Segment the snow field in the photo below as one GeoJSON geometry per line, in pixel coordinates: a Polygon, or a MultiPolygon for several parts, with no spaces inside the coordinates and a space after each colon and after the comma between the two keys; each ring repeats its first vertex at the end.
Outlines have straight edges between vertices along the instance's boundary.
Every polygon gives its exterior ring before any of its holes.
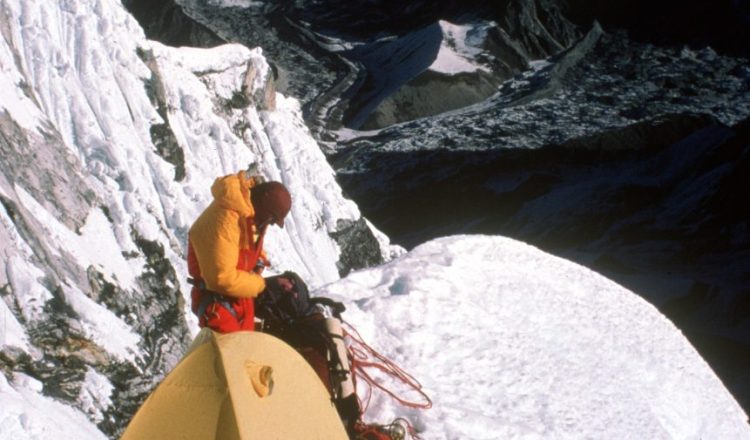
{"type": "Polygon", "coordinates": [[[0,375],[0,406],[2,410],[0,414],[0,439],[46,440],[52,438],[63,440],[103,440],[107,438],[81,413],[69,406],[56,401],[41,394],[43,384],[28,376],[17,373],[13,385],[9,384],[4,375],[0,375]]]}
{"type": "MultiPolygon", "coordinates": [[[[348,300],[345,318],[359,328],[366,340],[420,380],[435,406],[427,411],[405,411],[427,439],[598,439],[602,438],[663,439],[750,439],[746,416],[705,362],[667,319],[641,298],[593,272],[510,239],[476,236],[438,239],[418,247],[406,256],[379,268],[359,272],[314,293],[348,300]]],[[[404,414],[404,410],[382,395],[374,400],[372,418],[382,422],[404,414]]]]}

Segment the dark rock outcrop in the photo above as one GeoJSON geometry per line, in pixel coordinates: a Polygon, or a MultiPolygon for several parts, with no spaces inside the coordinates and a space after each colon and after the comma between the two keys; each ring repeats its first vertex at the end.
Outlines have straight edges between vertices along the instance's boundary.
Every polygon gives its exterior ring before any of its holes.
{"type": "Polygon", "coordinates": [[[331,236],[341,248],[341,253],[340,258],[337,264],[340,276],[344,277],[353,270],[361,269],[378,265],[384,262],[379,244],[363,217],[356,221],[339,220],[337,226],[337,230],[329,235],[331,236]]]}
{"type": "Polygon", "coordinates": [[[212,47],[224,44],[224,40],[207,27],[200,24],[185,14],[181,6],[177,4],[172,0],[123,0],[123,4],[139,22],[143,28],[148,38],[170,46],[212,47]]]}
{"type": "Polygon", "coordinates": [[[442,42],[446,37],[437,23],[422,29],[400,36],[397,40],[363,46],[344,55],[353,62],[363,66],[364,76],[361,82],[350,88],[342,123],[350,128],[373,129],[461,108],[481,101],[494,94],[500,83],[526,69],[530,61],[550,57],[570,47],[580,37],[580,31],[562,15],[562,10],[555,3],[542,0],[512,0],[492,10],[479,9],[461,16],[449,9],[440,17],[470,26],[488,26],[483,20],[495,19],[498,23],[487,30],[481,42],[472,42],[477,53],[470,62],[483,65],[488,69],[448,74],[428,70],[437,55],[442,42]],[[475,16],[473,23],[467,16],[475,16]]]}
{"type": "Polygon", "coordinates": [[[28,130],[22,127],[5,112],[0,112],[0,187],[9,188],[17,184],[36,200],[43,204],[51,212],[56,213],[59,221],[74,229],[82,227],[88,209],[96,203],[96,198],[83,177],[80,163],[63,144],[62,137],[51,125],[41,126],[36,130],[28,130]]]}
{"type": "Polygon", "coordinates": [[[500,80],[496,77],[482,71],[452,75],[447,75],[431,71],[427,71],[401,87],[394,93],[385,98],[368,116],[360,128],[366,130],[381,128],[401,122],[434,115],[468,106],[481,101],[496,92],[500,80]]]}

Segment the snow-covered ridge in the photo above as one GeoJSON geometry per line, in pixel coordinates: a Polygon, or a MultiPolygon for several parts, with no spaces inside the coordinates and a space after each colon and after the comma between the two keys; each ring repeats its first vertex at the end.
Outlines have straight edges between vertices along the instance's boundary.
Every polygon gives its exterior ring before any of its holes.
{"type": "MultiPolygon", "coordinates": [[[[346,316],[368,341],[377,341],[376,347],[419,379],[435,405],[430,410],[406,412],[426,440],[452,439],[750,439],[747,416],[706,363],[673,324],[642,298],[588,269],[508,238],[485,236],[457,236],[433,240],[413,249],[405,256],[376,268],[360,271],[315,293],[341,299],[347,303],[346,316]]],[[[380,421],[404,415],[405,409],[376,393],[371,416],[380,421]]]]}

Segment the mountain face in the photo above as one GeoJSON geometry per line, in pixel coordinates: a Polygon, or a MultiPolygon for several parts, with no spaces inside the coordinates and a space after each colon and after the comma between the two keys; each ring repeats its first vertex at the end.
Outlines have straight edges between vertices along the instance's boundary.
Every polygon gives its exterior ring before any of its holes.
{"type": "Polygon", "coordinates": [[[747,301],[748,242],[745,207],[737,190],[747,186],[747,119],[750,115],[750,70],[747,66],[748,5],[745,1],[635,2],[548,1],[456,2],[347,2],[345,6],[324,1],[274,2],[205,2],[178,0],[185,13],[226,40],[264,46],[285,91],[303,101],[303,115],[337,171],[338,180],[369,217],[395,241],[409,248],[434,237],[455,233],[474,232],[509,235],[592,267],[648,298],[679,324],[747,409],[750,384],[744,353],[749,352],[747,301]]]}
{"type": "MultiPolygon", "coordinates": [[[[115,438],[151,389],[178,360],[197,328],[187,303],[185,249],[188,226],[209,202],[212,179],[256,164],[266,178],[283,181],[293,193],[294,205],[284,230],[272,229],[265,242],[275,270],[295,270],[313,286],[342,296],[352,284],[329,285],[355,270],[387,262],[404,252],[364,218],[357,205],[344,197],[339,181],[376,223],[409,248],[434,236],[469,231],[515,236],[600,270],[657,304],[679,324],[741,402],[747,382],[740,354],[747,350],[747,216],[737,188],[746,187],[748,93],[750,76],[746,61],[706,47],[663,47],[585,23],[587,17],[569,13],[570,4],[550,1],[466,2],[354,2],[339,8],[329,2],[178,1],[164,2],[81,0],[52,4],[39,1],[0,0],[0,91],[0,242],[3,246],[0,300],[0,399],[10,438],[48,438],[50,426],[63,438],[115,438]],[[360,124],[381,129],[369,132],[353,130],[360,124]]],[[[700,380],[688,387],[722,402],[720,412],[703,420],[699,405],[675,419],[661,411],[655,421],[700,420],[691,432],[745,432],[721,423],[722,415],[742,416],[705,367],[671,327],[663,332],[700,380]]],[[[463,265],[486,267],[489,280],[502,280],[495,268],[515,256],[534,268],[519,270],[512,292],[555,260],[497,243],[463,265]]],[[[436,262],[450,267],[449,250],[482,248],[472,239],[432,243],[402,262],[414,272],[436,262]]],[[[571,278],[599,280],[568,285],[560,297],[613,288],[592,273],[570,269],[571,278]]],[[[403,273],[381,287],[397,297],[410,293],[411,275],[403,273]]],[[[352,296],[353,318],[366,322],[358,308],[374,314],[381,300],[352,296]]],[[[432,305],[427,334],[440,328],[444,306],[432,305]]],[[[517,414],[506,429],[521,436],[526,416],[517,414]]],[[[424,283],[440,286],[445,270],[436,267],[424,283]]],[[[466,431],[429,419],[445,433],[466,431]]],[[[386,347],[398,338],[387,333],[379,342],[386,347]]],[[[521,395],[507,407],[526,408],[521,395]]],[[[459,421],[459,405],[444,412],[459,421]]],[[[516,334],[511,326],[497,341],[516,334]]],[[[669,396],[674,389],[648,388],[669,396]]],[[[394,416],[384,403],[379,414],[394,416]]],[[[650,335],[648,327],[637,327],[640,335],[650,335]]]]}
{"type": "Polygon", "coordinates": [[[0,242],[3,247],[0,276],[2,328],[0,369],[16,386],[63,401],[85,413],[102,431],[114,437],[157,381],[176,363],[197,329],[186,299],[190,297],[185,262],[188,227],[211,199],[210,188],[214,178],[243,170],[253,162],[267,179],[283,181],[293,194],[294,205],[284,229],[270,230],[265,243],[275,271],[294,270],[314,287],[330,282],[352,270],[385,261],[401,251],[362,218],[355,204],[343,197],[331,169],[304,124],[296,101],[276,94],[271,70],[261,50],[228,44],[212,50],[168,47],[146,39],[136,20],[115,0],[86,0],[56,4],[1,1],[2,100],[0,104],[0,242]]]}
{"type": "Polygon", "coordinates": [[[280,91],[302,100],[305,119],[320,140],[330,139],[329,130],[343,127],[376,127],[448,111],[478,102],[492,94],[499,83],[525,69],[529,61],[553,55],[574,42],[580,33],[561,13],[560,6],[551,1],[514,0],[501,7],[491,2],[348,2],[344,4],[326,1],[210,3],[190,0],[143,2],[133,0],[125,3],[142,22],[150,37],[166,43],[174,41],[174,35],[182,35],[183,42],[198,42],[205,39],[202,29],[191,36],[183,34],[193,28],[209,29],[224,40],[262,47],[274,66],[280,91]],[[439,52],[455,49],[455,42],[467,48],[471,54],[465,62],[476,66],[458,77],[428,68],[439,52]],[[449,86],[454,89],[451,99],[441,99],[439,94],[449,86]],[[199,25],[184,26],[183,14],[193,18],[199,25]],[[468,37],[459,29],[459,39],[455,38],[456,26],[472,30],[468,37]]]}
{"type": "Polygon", "coordinates": [[[644,82],[619,82],[588,62],[606,57],[596,48],[560,83],[550,80],[540,89],[533,86],[537,75],[518,82],[529,94],[516,95],[518,87],[509,87],[510,96],[489,98],[498,102],[465,112],[387,129],[375,135],[352,139],[330,159],[338,169],[341,185],[364,209],[364,213],[396,241],[410,247],[431,238],[457,232],[499,234],[514,237],[591,267],[651,300],[678,323],[746,406],[750,381],[744,354],[750,352],[747,305],[750,238],[747,233],[747,212],[739,188],[747,187],[748,150],[747,119],[748,85],[744,61],[729,61],[726,81],[711,52],[704,52],[712,73],[704,78],[700,69],[686,69],[689,83],[679,77],[654,77],[651,68],[633,75],[644,82]],[[728,93],[713,91],[733,84],[728,93]],[[656,87],[655,79],[668,87],[656,87]]]}
{"type": "Polygon", "coordinates": [[[458,232],[496,234],[517,238],[591,267],[649,299],[679,324],[747,408],[750,385],[745,354],[750,353],[747,268],[750,264],[750,238],[747,233],[747,213],[738,188],[747,187],[750,80],[747,59],[722,56],[709,48],[663,47],[631,40],[622,32],[607,33],[595,27],[576,45],[500,86],[497,94],[469,108],[356,136],[349,134],[329,158],[337,169],[342,186],[363,208],[365,213],[395,241],[410,248],[430,238],[458,232]]]}

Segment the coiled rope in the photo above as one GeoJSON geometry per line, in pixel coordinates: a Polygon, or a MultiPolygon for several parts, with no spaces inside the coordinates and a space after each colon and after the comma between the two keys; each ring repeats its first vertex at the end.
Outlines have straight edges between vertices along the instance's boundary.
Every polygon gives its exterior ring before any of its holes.
{"type": "MultiPolygon", "coordinates": [[[[343,322],[344,335],[348,340],[348,352],[351,363],[351,369],[356,387],[357,379],[367,384],[367,395],[363,402],[358,396],[363,415],[367,410],[372,397],[373,388],[378,389],[405,407],[417,409],[428,409],[432,407],[432,401],[424,391],[420,382],[391,360],[379,353],[366,343],[356,329],[347,322],[343,322]],[[381,372],[389,378],[402,384],[420,396],[418,400],[411,400],[399,395],[380,381],[375,379],[372,374],[373,370],[381,372]]],[[[405,424],[408,432],[413,439],[419,439],[412,425],[404,419],[399,419],[405,424]]]]}

